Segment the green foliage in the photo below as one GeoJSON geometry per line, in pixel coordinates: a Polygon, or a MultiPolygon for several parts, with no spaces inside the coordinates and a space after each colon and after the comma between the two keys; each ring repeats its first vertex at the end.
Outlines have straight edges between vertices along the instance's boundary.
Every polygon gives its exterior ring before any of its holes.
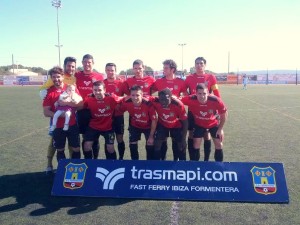
{"type": "Polygon", "coordinates": [[[38,75],[43,75],[47,74],[47,70],[44,69],[40,67],[26,67],[22,65],[10,65],[6,66],[0,66],[0,75],[13,75],[13,73],[8,71],[14,68],[15,69],[28,69],[28,71],[30,71],[40,74],[38,75]]]}

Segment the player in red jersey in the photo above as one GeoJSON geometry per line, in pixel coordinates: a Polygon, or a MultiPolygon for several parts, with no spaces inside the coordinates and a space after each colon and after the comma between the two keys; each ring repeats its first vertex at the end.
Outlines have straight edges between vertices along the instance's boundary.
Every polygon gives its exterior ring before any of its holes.
{"type": "Polygon", "coordinates": [[[130,99],[126,100],[127,101],[122,102],[119,110],[122,112],[128,111],[130,117],[129,122],[130,120],[129,129],[129,137],[130,147],[131,159],[135,160],[139,160],[138,146],[138,142],[141,138],[141,134],[143,133],[145,137],[146,141],[146,155],[147,160],[153,159],[154,149],[154,135],[156,128],[157,122],[157,118],[156,113],[150,101],[143,97],[143,92],[140,86],[135,85],[131,87],[130,94],[130,99]]]}
{"type": "Polygon", "coordinates": [[[114,111],[117,105],[122,99],[117,96],[113,94],[105,94],[105,84],[101,81],[97,81],[93,83],[93,94],[85,98],[84,104],[84,108],[89,109],[91,113],[91,118],[87,129],[84,135],[84,155],[86,159],[97,158],[93,154],[92,144],[95,140],[99,140],[100,135],[104,136],[106,148],[105,149],[106,159],[116,159],[116,153],[114,147],[114,141],[115,137],[112,125],[112,119],[114,111]]]}
{"type": "MultiPolygon", "coordinates": [[[[57,160],[66,158],[64,151],[66,140],[67,138],[70,147],[72,148],[72,158],[80,158],[80,151],[79,130],[76,121],[75,115],[76,114],[72,113],[70,118],[69,125],[69,129],[66,131],[63,130],[64,124],[64,118],[59,116],[56,128],[53,132],[53,145],[57,151],[57,160]]],[[[48,93],[43,102],[43,110],[45,116],[53,118],[59,98],[60,94],[66,90],[67,85],[63,83],[64,75],[63,69],[59,67],[53,67],[49,72],[51,78],[53,82],[54,86],[49,89],[48,93]]],[[[74,102],[65,102],[60,100],[58,105],[67,105],[71,107],[78,107],[82,106],[82,101],[76,103],[74,102]]]]}
{"type": "MultiPolygon", "coordinates": [[[[105,85],[106,89],[106,93],[118,95],[116,96],[122,96],[124,95],[123,88],[123,80],[117,77],[116,72],[116,65],[113,63],[107,63],[105,67],[107,78],[103,81],[105,85]]],[[[113,129],[116,135],[118,146],[119,159],[123,160],[125,149],[125,145],[123,137],[124,133],[124,113],[120,112],[116,110],[114,113],[113,120],[113,129]]]]}
{"type": "Polygon", "coordinates": [[[160,159],[164,160],[164,158],[161,158],[161,146],[164,141],[170,136],[178,144],[177,152],[175,152],[174,160],[186,160],[186,137],[188,126],[188,122],[186,112],[183,103],[175,97],[172,97],[172,93],[170,89],[166,88],[158,93],[158,97],[152,97],[151,100],[154,107],[158,115],[158,121],[156,133],[155,138],[155,154],[154,158],[159,160],[160,159]]]}
{"type": "MultiPolygon", "coordinates": [[[[199,57],[195,59],[195,67],[196,73],[193,74],[188,76],[187,77],[185,81],[187,89],[188,89],[190,95],[196,93],[196,88],[197,84],[204,83],[207,87],[209,91],[209,93],[213,93],[215,96],[220,97],[220,93],[218,88],[217,81],[215,76],[211,74],[207,74],[205,71],[206,63],[206,59],[202,57],[199,57]]],[[[193,121],[193,117],[189,110],[188,114],[189,120],[189,126],[188,147],[189,153],[193,151],[193,126],[194,122],[193,121]]],[[[208,161],[209,159],[210,154],[211,150],[211,139],[209,133],[207,132],[204,138],[204,157],[205,161],[208,161]]]]}
{"type": "Polygon", "coordinates": [[[144,67],[143,61],[139,60],[135,60],[133,63],[133,65],[134,77],[128,78],[124,83],[124,91],[126,95],[130,95],[130,88],[135,85],[142,87],[143,92],[144,96],[150,96],[151,94],[151,89],[155,81],[155,79],[151,76],[144,76],[144,71],[145,65],[144,67]]]}
{"type": "Polygon", "coordinates": [[[227,111],[226,107],[220,98],[210,95],[208,90],[204,83],[197,85],[196,90],[196,94],[184,97],[181,99],[184,104],[188,106],[193,116],[195,124],[193,136],[193,150],[191,155],[191,160],[200,160],[200,146],[202,139],[207,131],[212,135],[215,147],[215,156],[214,154],[215,161],[223,161],[223,144],[224,136],[223,127],[227,118],[227,111]],[[217,113],[219,115],[219,119],[215,117],[217,113]]]}
{"type": "MultiPolygon", "coordinates": [[[[163,70],[164,76],[161,78],[156,80],[152,88],[152,93],[163,90],[163,89],[168,88],[172,91],[172,95],[178,97],[178,98],[182,95],[187,95],[187,92],[185,83],[183,79],[179,78],[177,78],[175,74],[177,70],[177,65],[175,61],[171,59],[168,59],[163,62],[163,70]]],[[[165,159],[167,150],[167,141],[164,141],[162,145],[162,151],[161,149],[162,154],[162,158],[165,159]]],[[[173,157],[175,157],[175,152],[179,152],[176,150],[177,144],[172,140],[173,157]]],[[[174,158],[175,162],[178,159],[174,158]]]]}
{"type": "MultiPolygon", "coordinates": [[[[104,77],[103,74],[98,73],[93,71],[94,59],[92,55],[88,54],[87,54],[85,55],[84,55],[82,60],[83,70],[76,73],[75,74],[76,80],[76,84],[82,98],[84,99],[90,94],[92,94],[93,84],[93,82],[98,81],[103,81],[104,77]]],[[[90,118],[90,113],[88,109],[83,109],[78,111],[77,112],[77,118],[78,122],[79,130],[81,134],[84,134],[88,126],[90,118]]],[[[100,142],[96,141],[93,144],[93,148],[94,154],[92,155],[96,158],[98,157],[99,147],[99,143],[100,142]]],[[[83,138],[82,147],[84,144],[84,140],[83,138]]]]}
{"type": "MultiPolygon", "coordinates": [[[[76,58],[72,57],[66,57],[64,60],[64,77],[63,82],[66,84],[75,84],[76,81],[74,76],[76,69],[76,58]]],[[[48,146],[47,155],[47,161],[46,174],[50,174],[53,173],[53,163],[52,163],[56,150],[53,146],[53,143],[52,132],[49,131],[50,138],[50,142],[48,146]]],[[[50,77],[40,88],[40,96],[43,101],[47,94],[49,89],[54,85],[52,80],[50,77]]],[[[72,157],[72,151],[70,146],[69,149],[69,156],[72,157]]],[[[52,124],[52,119],[50,119],[50,127],[52,124]]]]}

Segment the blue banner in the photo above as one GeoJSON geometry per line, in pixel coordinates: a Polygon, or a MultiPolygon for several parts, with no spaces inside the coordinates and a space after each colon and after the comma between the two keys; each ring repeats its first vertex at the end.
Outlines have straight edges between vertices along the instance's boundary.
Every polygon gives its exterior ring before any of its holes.
{"type": "Polygon", "coordinates": [[[204,201],[252,202],[288,203],[289,199],[283,164],[279,163],[218,162],[172,161],[116,160],[82,160],[67,159],[60,161],[58,167],[53,186],[52,195],[59,196],[78,196],[101,197],[148,199],[192,200],[204,201]]]}

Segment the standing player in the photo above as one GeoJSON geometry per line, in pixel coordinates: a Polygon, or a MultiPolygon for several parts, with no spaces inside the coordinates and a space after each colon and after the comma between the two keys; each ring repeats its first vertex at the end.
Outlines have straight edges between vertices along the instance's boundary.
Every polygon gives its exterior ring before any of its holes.
{"type": "Polygon", "coordinates": [[[130,147],[131,159],[135,160],[139,160],[138,143],[137,143],[141,138],[141,134],[143,133],[145,137],[146,141],[146,155],[147,160],[153,159],[154,149],[154,135],[156,128],[157,122],[157,118],[156,113],[150,101],[144,98],[143,97],[143,92],[140,86],[135,85],[131,87],[130,94],[130,99],[127,100],[121,103],[120,110],[121,112],[128,111],[130,117],[129,122],[130,120],[129,129],[129,137],[130,147]]]}
{"type": "MultiPolygon", "coordinates": [[[[116,96],[122,96],[124,95],[123,90],[123,80],[117,77],[116,72],[116,65],[113,63],[107,63],[105,67],[107,78],[103,81],[105,85],[106,89],[106,93],[118,95],[116,96]]],[[[113,120],[113,129],[116,135],[118,146],[119,159],[123,160],[125,149],[125,145],[123,137],[124,133],[124,113],[120,113],[117,109],[114,113],[113,120]]]]}
{"type": "MultiPolygon", "coordinates": [[[[179,78],[177,78],[175,74],[177,70],[177,65],[175,61],[171,59],[168,59],[163,62],[163,70],[164,76],[161,78],[156,80],[152,88],[153,93],[157,91],[160,91],[166,88],[168,88],[172,91],[172,95],[177,97],[178,98],[182,95],[187,95],[187,92],[185,83],[183,79],[179,78]]],[[[167,146],[167,141],[164,141],[162,145],[162,155],[161,157],[163,161],[166,158],[167,146]]],[[[172,138],[172,142],[173,156],[175,161],[179,160],[175,157],[177,157],[175,153],[179,151],[176,149],[177,145],[172,138]]]]}
{"type": "Polygon", "coordinates": [[[209,95],[209,92],[206,86],[202,83],[197,85],[196,90],[196,94],[188,96],[182,98],[182,102],[188,106],[190,111],[193,116],[195,123],[193,137],[193,151],[191,155],[191,160],[196,160],[197,162],[200,158],[200,146],[202,139],[207,131],[210,133],[213,138],[214,143],[215,147],[215,153],[214,155],[215,161],[223,161],[223,144],[224,136],[223,127],[225,123],[227,116],[227,110],[224,104],[221,99],[215,96],[209,95]],[[218,120],[216,114],[218,114],[219,118],[218,120]]]}
{"type": "MultiPolygon", "coordinates": [[[[195,59],[195,67],[196,73],[193,74],[187,77],[185,81],[188,90],[190,95],[195,94],[196,92],[196,88],[197,84],[204,83],[207,87],[209,91],[209,93],[213,93],[215,96],[220,97],[220,93],[218,89],[217,81],[215,76],[211,74],[207,74],[205,71],[206,63],[206,59],[202,57],[199,57],[195,59]]],[[[189,128],[188,145],[188,149],[190,156],[193,155],[193,123],[194,125],[193,117],[189,110],[188,114],[189,120],[189,128]]],[[[209,159],[210,154],[211,150],[211,139],[209,133],[205,133],[207,134],[204,137],[204,161],[208,161],[209,159]]]]}
{"type": "MultiPolygon", "coordinates": [[[[76,80],[74,76],[76,69],[76,58],[72,57],[66,57],[64,60],[64,77],[63,81],[65,84],[72,85],[76,83],[76,80]]],[[[50,138],[50,142],[48,147],[47,156],[47,161],[46,174],[52,173],[53,171],[53,163],[52,163],[55,152],[55,148],[53,147],[53,143],[52,132],[49,132],[50,138]]],[[[51,76],[40,88],[40,96],[43,101],[48,92],[49,88],[53,87],[54,84],[51,78],[51,76]]],[[[72,156],[72,152],[70,146],[69,148],[69,153],[70,157],[72,156]]],[[[50,127],[52,124],[52,119],[50,119],[50,127]]]]}
{"type": "MultiPolygon", "coordinates": [[[[94,61],[93,55],[87,54],[83,56],[82,63],[83,67],[83,71],[80,71],[75,74],[76,80],[76,84],[81,96],[84,100],[89,94],[92,94],[93,84],[93,82],[98,81],[103,81],[104,77],[103,74],[98,73],[93,71],[94,61]]],[[[90,118],[90,111],[87,109],[83,109],[78,111],[77,112],[77,118],[78,122],[79,130],[81,134],[84,134],[88,126],[90,118]]],[[[99,149],[99,144],[98,140],[93,143],[93,155],[95,159],[98,157],[99,149]]],[[[84,140],[83,138],[82,145],[83,147],[85,139],[84,140]]]]}
{"type": "MultiPolygon", "coordinates": [[[[64,124],[64,118],[59,116],[56,128],[53,133],[53,145],[57,151],[57,160],[66,158],[64,151],[66,140],[67,138],[70,147],[72,148],[72,158],[79,159],[80,157],[80,149],[79,132],[78,127],[76,121],[75,114],[72,113],[70,118],[69,125],[69,129],[66,131],[63,130],[64,124]]],[[[49,72],[51,78],[53,82],[54,86],[48,90],[48,93],[43,102],[43,110],[45,116],[53,118],[56,109],[55,105],[59,99],[60,94],[66,90],[67,85],[63,83],[64,75],[63,69],[59,67],[53,67],[49,72]]],[[[59,101],[59,105],[67,105],[71,107],[78,107],[82,106],[82,101],[78,102],[79,103],[59,101]]]]}
{"type": "Polygon", "coordinates": [[[86,97],[84,103],[84,108],[89,109],[91,113],[91,118],[87,129],[84,135],[84,155],[86,159],[97,158],[93,154],[94,152],[92,148],[93,143],[95,140],[99,140],[101,134],[105,139],[105,153],[107,159],[116,159],[116,153],[114,147],[114,141],[115,137],[112,125],[112,119],[114,111],[117,105],[122,99],[113,94],[111,95],[105,93],[105,84],[101,81],[97,81],[93,83],[93,95],[86,97]]]}
{"type": "Polygon", "coordinates": [[[152,103],[158,115],[158,121],[156,133],[155,138],[155,144],[154,148],[155,150],[155,154],[154,158],[158,160],[161,159],[161,144],[165,141],[167,137],[172,136],[171,137],[177,145],[177,153],[175,152],[174,160],[186,160],[186,137],[188,126],[188,122],[186,112],[183,103],[175,97],[172,97],[172,93],[170,89],[166,88],[158,93],[158,97],[151,97],[152,103]]]}
{"type": "Polygon", "coordinates": [[[241,89],[246,90],[247,90],[247,86],[248,82],[249,79],[248,79],[247,75],[243,75],[242,81],[243,83],[243,88],[241,89]]]}
{"type": "Polygon", "coordinates": [[[126,95],[130,95],[130,88],[135,85],[137,85],[141,87],[143,91],[144,97],[152,95],[151,94],[151,89],[155,81],[155,79],[151,76],[144,76],[144,71],[145,67],[142,60],[135,60],[133,63],[133,65],[134,77],[128,78],[124,83],[124,91],[126,95]]]}

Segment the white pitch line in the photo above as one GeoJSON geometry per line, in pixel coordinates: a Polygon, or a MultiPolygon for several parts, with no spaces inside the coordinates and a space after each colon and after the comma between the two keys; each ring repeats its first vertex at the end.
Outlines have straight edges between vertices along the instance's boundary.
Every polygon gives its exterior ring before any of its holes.
{"type": "Polygon", "coordinates": [[[38,129],[31,132],[27,134],[12,140],[4,143],[0,144],[0,148],[1,147],[14,142],[29,136],[37,132],[45,129],[49,127],[45,127],[45,128],[38,129]]]}
{"type": "Polygon", "coordinates": [[[297,121],[300,121],[300,119],[292,116],[288,114],[282,112],[275,108],[267,108],[269,107],[262,104],[248,98],[242,97],[243,96],[239,96],[235,95],[238,97],[249,101],[255,104],[263,107],[269,110],[276,112],[289,118],[297,121]]]}
{"type": "Polygon", "coordinates": [[[172,206],[170,212],[170,225],[178,225],[179,223],[178,224],[179,220],[179,202],[175,201],[172,204],[172,206]]]}

